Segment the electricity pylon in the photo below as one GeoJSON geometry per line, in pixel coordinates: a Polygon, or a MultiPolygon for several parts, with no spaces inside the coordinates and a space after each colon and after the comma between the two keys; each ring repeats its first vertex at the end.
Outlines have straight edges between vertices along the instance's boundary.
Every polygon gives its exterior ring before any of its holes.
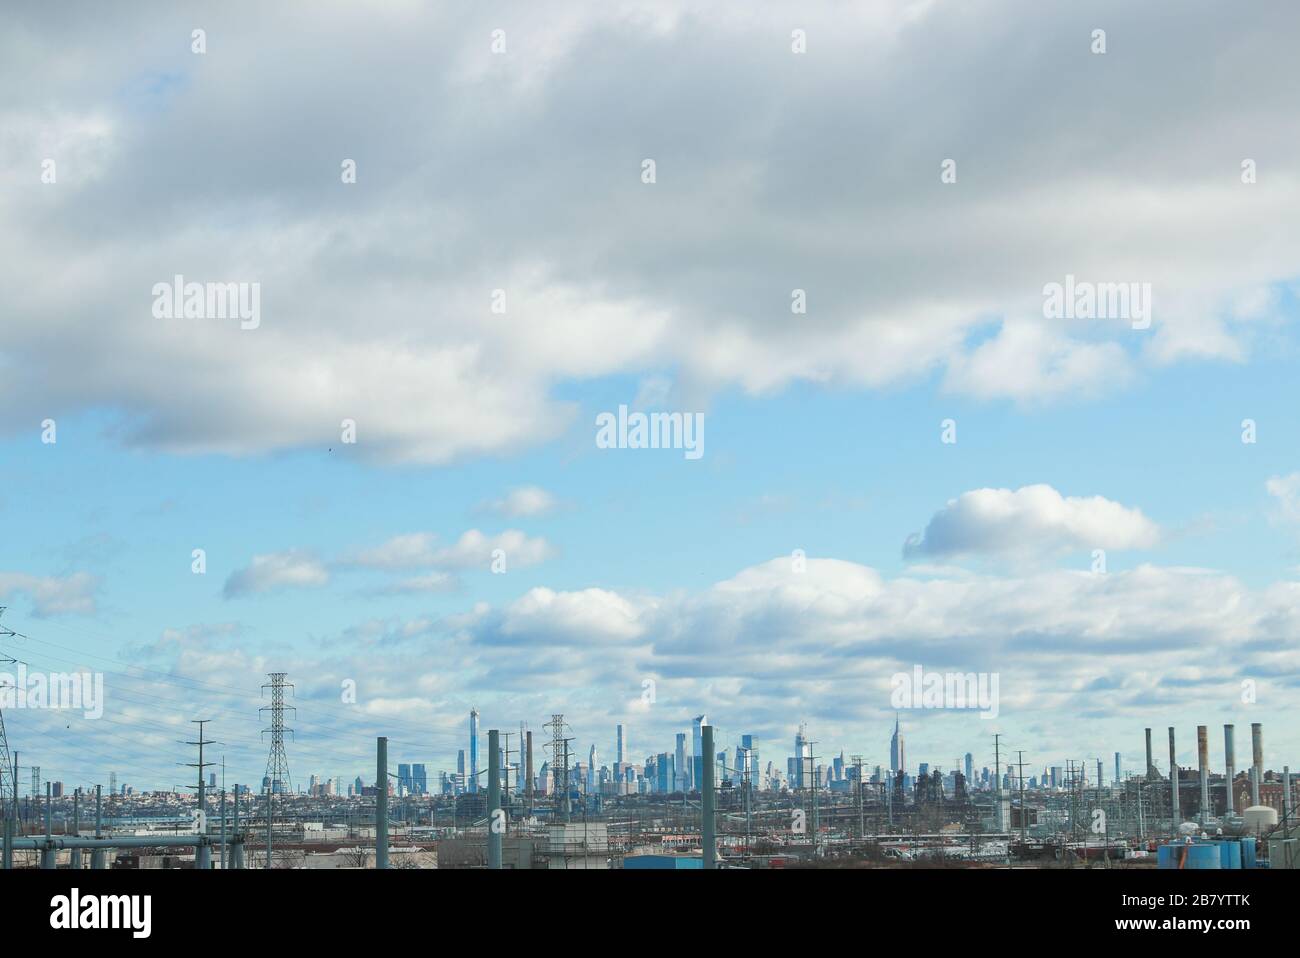
{"type": "Polygon", "coordinates": [[[271,705],[260,708],[259,712],[271,711],[271,728],[263,730],[263,734],[271,734],[271,744],[265,776],[268,783],[268,791],[275,792],[292,791],[292,787],[287,757],[284,747],[284,734],[287,730],[292,737],[294,730],[285,728],[284,721],[285,710],[297,712],[295,708],[284,704],[284,689],[293,689],[293,685],[284,682],[287,673],[269,673],[270,682],[263,685],[261,689],[271,688],[271,705]]]}
{"type": "MultiPolygon", "coordinates": [[[[13,764],[7,740],[2,710],[0,710],[0,820],[7,818],[11,804],[16,818],[18,789],[16,776],[17,771],[13,764]]],[[[0,623],[0,637],[12,637],[18,634],[0,623]]],[[[0,664],[14,664],[16,660],[0,654],[0,664]]],[[[5,607],[0,607],[0,616],[5,611],[5,607]]]]}

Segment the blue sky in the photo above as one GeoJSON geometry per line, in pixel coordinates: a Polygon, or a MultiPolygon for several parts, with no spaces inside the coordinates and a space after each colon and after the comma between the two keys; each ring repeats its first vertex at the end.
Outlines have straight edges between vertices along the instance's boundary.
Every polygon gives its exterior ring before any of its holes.
{"type": "Polygon", "coordinates": [[[1225,39],[1214,62],[1253,94],[1244,101],[1210,85],[1156,13],[1114,2],[1056,17],[1005,2],[775,5],[746,17],[631,0],[586,9],[507,4],[464,16],[392,2],[368,18],[338,4],[307,25],[274,11],[171,12],[142,24],[27,10],[0,44],[0,81],[51,62],[50,82],[0,113],[0,282],[10,295],[0,319],[0,602],[19,637],[0,648],[37,669],[105,672],[104,719],[7,709],[9,742],[50,779],[180,785],[191,718],[210,718],[235,780],[261,780],[260,683],[274,670],[296,682],[295,776],[373,774],[373,736],[393,737],[393,759],[452,769],[471,705],[504,730],[566,712],[580,746],[612,759],[614,724],[624,721],[637,762],[707,711],[725,743],[752,731],[780,770],[802,720],[827,752],[887,759],[890,675],[914,667],[999,672],[1003,699],[996,722],[956,710],[904,714],[911,758],[947,767],[966,750],[990,765],[994,731],[1040,766],[1119,752],[1137,769],[1143,726],[1178,725],[1189,763],[1196,724],[1265,722],[1270,766],[1300,747],[1286,723],[1300,673],[1296,636],[1300,423],[1294,413],[1300,180],[1282,27],[1232,21],[1208,2],[1185,5],[1189,25],[1225,39]],[[1153,324],[1047,318],[1042,288],[1071,276],[1153,286],[1153,324]],[[597,448],[595,416],[619,408],[704,414],[704,452],[597,448]],[[225,317],[158,319],[151,290],[173,278],[261,284],[258,328],[225,317]],[[1088,50],[1097,22],[1108,25],[1108,53],[1088,50]],[[206,574],[191,572],[191,550],[206,550],[206,574]],[[952,156],[960,176],[942,183],[939,164],[952,156]],[[790,311],[793,290],[807,292],[808,313],[790,311]],[[341,442],[341,420],[357,422],[357,442],[341,442]],[[1243,157],[1258,163],[1258,182],[1242,181],[1243,157]]]}

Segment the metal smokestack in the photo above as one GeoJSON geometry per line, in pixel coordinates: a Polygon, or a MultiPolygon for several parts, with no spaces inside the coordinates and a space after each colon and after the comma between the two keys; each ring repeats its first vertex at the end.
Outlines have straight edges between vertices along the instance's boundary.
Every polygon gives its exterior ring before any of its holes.
{"type": "Polygon", "coordinates": [[[532,808],[534,793],[534,763],[532,731],[527,729],[526,736],[526,780],[525,784],[527,801],[530,812],[532,808]]]}
{"type": "Polygon", "coordinates": [[[1149,778],[1153,777],[1153,760],[1152,737],[1152,729],[1148,727],[1145,731],[1146,757],[1146,769],[1144,777],[1149,778]]]}
{"type": "Polygon", "coordinates": [[[1179,795],[1179,782],[1178,767],[1176,762],[1175,727],[1168,727],[1170,770],[1170,790],[1172,821],[1172,827],[1176,830],[1181,818],[1179,795]]]}
{"type": "Polygon", "coordinates": [[[715,870],[717,849],[716,842],[715,804],[714,783],[716,760],[713,737],[713,726],[701,725],[701,731],[703,759],[701,796],[702,814],[701,830],[702,846],[702,868],[715,870]]]}
{"type": "Polygon", "coordinates": [[[1235,775],[1234,725],[1230,724],[1224,724],[1225,747],[1226,785],[1225,814],[1235,815],[1236,811],[1233,787],[1233,782],[1235,775]]]}
{"type": "Polygon", "coordinates": [[[1209,762],[1208,730],[1206,726],[1197,726],[1198,755],[1200,778],[1200,820],[1203,824],[1210,815],[1209,788],[1208,784],[1209,762]]]}
{"type": "Polygon", "coordinates": [[[1252,723],[1252,760],[1254,771],[1254,777],[1252,783],[1252,804],[1258,806],[1260,802],[1260,790],[1263,774],[1262,724],[1258,723],[1252,723]]]}
{"type": "Polygon", "coordinates": [[[491,728],[488,733],[489,749],[488,818],[487,850],[488,868],[499,871],[502,867],[502,846],[503,810],[501,806],[501,782],[499,730],[491,728]]]}

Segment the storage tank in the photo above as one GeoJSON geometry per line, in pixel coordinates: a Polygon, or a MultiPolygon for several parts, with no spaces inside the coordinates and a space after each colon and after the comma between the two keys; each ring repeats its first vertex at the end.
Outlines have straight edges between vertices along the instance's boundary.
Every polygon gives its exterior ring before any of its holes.
{"type": "Polygon", "coordinates": [[[1245,830],[1252,833],[1263,829],[1267,829],[1277,825],[1278,821],[1278,815],[1277,810],[1269,806],[1259,805],[1253,805],[1242,811],[1242,817],[1245,830]]]}

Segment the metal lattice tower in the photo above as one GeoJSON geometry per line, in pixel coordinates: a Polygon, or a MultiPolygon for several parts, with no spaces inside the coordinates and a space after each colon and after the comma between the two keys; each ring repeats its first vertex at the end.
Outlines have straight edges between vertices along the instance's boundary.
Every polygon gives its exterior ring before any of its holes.
{"type": "Polygon", "coordinates": [[[569,802],[569,743],[573,738],[563,735],[567,727],[562,713],[554,713],[550,722],[543,727],[552,730],[552,740],[547,746],[552,755],[551,765],[556,784],[557,809],[567,822],[570,813],[569,802]]]}
{"type": "MultiPolygon", "coordinates": [[[[11,806],[16,808],[18,791],[17,774],[8,745],[2,710],[0,710],[0,819],[7,817],[11,806]]],[[[0,637],[12,637],[18,634],[0,623],[0,637]]],[[[14,664],[16,660],[0,654],[0,664],[14,664]]],[[[5,607],[0,607],[0,616],[5,611],[5,607]]]]}
{"type": "Polygon", "coordinates": [[[287,673],[267,673],[270,681],[262,686],[262,690],[271,689],[271,705],[260,708],[259,712],[271,711],[271,728],[263,730],[263,735],[271,734],[271,743],[265,775],[268,790],[272,792],[292,792],[292,786],[287,756],[284,747],[284,735],[286,731],[292,736],[294,731],[284,726],[284,711],[296,712],[293,706],[284,706],[284,692],[286,688],[292,690],[295,686],[284,682],[287,673]]]}

